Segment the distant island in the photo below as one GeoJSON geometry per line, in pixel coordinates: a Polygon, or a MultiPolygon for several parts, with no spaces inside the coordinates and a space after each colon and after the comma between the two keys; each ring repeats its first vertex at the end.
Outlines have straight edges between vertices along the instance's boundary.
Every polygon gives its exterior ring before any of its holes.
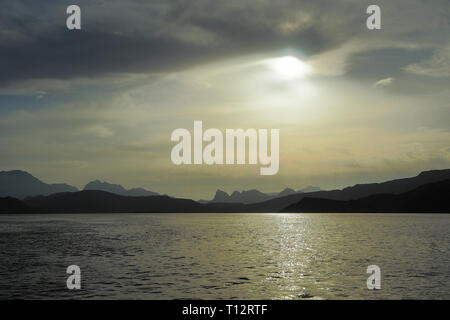
{"type": "Polygon", "coordinates": [[[26,172],[18,170],[0,172],[0,213],[152,213],[236,213],[241,212],[258,213],[281,212],[308,212],[349,213],[353,212],[370,213],[450,213],[450,169],[425,171],[414,177],[387,181],[381,183],[359,184],[339,190],[324,191],[324,190],[305,192],[288,188],[279,193],[267,194],[254,190],[240,192],[236,191],[229,195],[219,189],[212,201],[198,201],[176,198],[139,188],[127,190],[121,186],[95,180],[87,184],[82,191],[66,184],[46,184],[26,172]],[[37,191],[39,195],[30,195],[37,191]]]}
{"type": "Polygon", "coordinates": [[[299,193],[305,193],[317,191],[321,191],[319,187],[308,186],[308,187],[296,191],[288,187],[278,193],[264,193],[258,190],[254,189],[248,191],[244,190],[242,192],[238,191],[233,191],[230,196],[224,191],[218,189],[214,197],[211,201],[203,201],[201,202],[218,203],[241,203],[248,204],[261,202],[276,198],[299,193]]]}

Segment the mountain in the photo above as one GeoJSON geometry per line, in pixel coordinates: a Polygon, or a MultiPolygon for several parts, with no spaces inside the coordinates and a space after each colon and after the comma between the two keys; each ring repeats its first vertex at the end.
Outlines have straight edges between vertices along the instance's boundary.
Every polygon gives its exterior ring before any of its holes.
{"type": "Polygon", "coordinates": [[[0,213],[25,213],[30,211],[30,207],[26,205],[26,204],[19,200],[11,197],[0,197],[0,213]]]}
{"type": "MultiPolygon", "coordinates": [[[[249,204],[261,202],[269,200],[274,198],[281,197],[288,195],[294,194],[297,192],[290,188],[286,188],[279,193],[263,193],[258,190],[254,189],[246,191],[238,192],[240,191],[235,191],[230,195],[220,189],[216,191],[214,198],[208,203],[236,203],[249,204]]],[[[204,203],[206,202],[202,201],[204,203]]]]}
{"type": "Polygon", "coordinates": [[[248,204],[240,210],[247,212],[278,212],[289,206],[298,202],[305,197],[314,198],[320,198],[345,201],[357,199],[376,194],[398,194],[410,191],[422,185],[429,183],[437,182],[450,179],[450,169],[438,170],[425,171],[414,177],[398,179],[388,181],[380,183],[358,184],[351,187],[347,187],[341,190],[321,191],[306,193],[299,193],[273,199],[259,203],[253,204],[248,204]]]}
{"type": "Polygon", "coordinates": [[[93,190],[85,190],[80,192],[70,193],[60,193],[47,196],[42,196],[31,198],[27,198],[24,202],[36,212],[49,213],[105,213],[156,212],[166,213],[169,212],[202,212],[202,205],[192,200],[186,199],[178,199],[165,196],[150,196],[136,197],[119,195],[103,191],[93,190]]]}
{"type": "Polygon", "coordinates": [[[280,197],[281,197],[297,193],[296,191],[290,188],[286,188],[275,196],[280,197]]]}
{"type": "MultiPolygon", "coordinates": [[[[153,196],[139,197],[123,196],[102,191],[86,190],[87,191],[52,194],[48,196],[41,196],[29,198],[23,201],[11,198],[0,198],[1,213],[108,213],[131,213],[135,212],[148,213],[154,212],[163,213],[194,213],[233,212],[252,212],[251,206],[242,204],[228,203],[214,203],[202,204],[192,200],[172,198],[165,196],[153,196]]],[[[426,184],[407,192],[399,194],[376,194],[354,200],[339,200],[305,197],[300,201],[285,208],[280,212],[326,212],[335,213],[344,212],[403,213],[450,213],[450,179],[442,181],[426,184]]],[[[275,212],[266,208],[257,212],[275,212]]]]}
{"type": "MultiPolygon", "coordinates": [[[[399,179],[373,184],[360,184],[340,190],[322,191],[307,193],[297,193],[271,199],[256,203],[244,203],[243,201],[257,201],[258,197],[264,198],[272,196],[253,190],[238,192],[234,192],[230,195],[218,189],[215,198],[218,202],[201,203],[187,199],[179,199],[161,195],[143,196],[125,196],[98,190],[86,190],[79,192],[66,192],[27,198],[23,201],[10,198],[0,198],[0,212],[7,213],[25,212],[42,213],[90,213],[127,212],[211,212],[221,212],[225,213],[234,212],[278,212],[283,211],[298,212],[311,211],[322,212],[326,211],[335,212],[442,212],[449,211],[449,201],[450,169],[445,170],[436,170],[423,172],[412,178],[399,179]],[[231,199],[242,203],[225,202],[231,199]]],[[[120,185],[114,185],[113,190],[121,190],[120,185]]],[[[280,193],[292,193],[288,188],[280,193]]]]}
{"type": "Polygon", "coordinates": [[[320,191],[322,190],[318,187],[312,186],[308,186],[304,188],[297,191],[298,192],[304,193],[308,193],[313,192],[320,191]]]}
{"type": "Polygon", "coordinates": [[[38,179],[27,172],[19,170],[15,170],[11,171],[0,171],[0,197],[6,197],[8,196],[21,199],[31,196],[44,195],[48,195],[61,192],[75,192],[79,190],[77,188],[66,184],[47,184],[38,179]]]}
{"type": "Polygon", "coordinates": [[[219,197],[217,194],[211,202],[232,203],[240,203],[245,204],[245,207],[240,209],[246,212],[277,212],[293,204],[298,202],[306,196],[313,198],[323,198],[337,200],[348,200],[357,199],[371,195],[383,193],[390,194],[398,194],[412,190],[424,184],[450,179],[450,169],[438,170],[425,171],[414,177],[408,178],[397,179],[379,183],[359,184],[339,190],[305,192],[303,191],[314,190],[318,187],[309,186],[296,193],[285,195],[264,194],[256,190],[250,190],[256,192],[259,196],[247,197],[249,190],[241,193],[236,191],[230,196],[226,193],[220,190],[219,197]]]}
{"type": "Polygon", "coordinates": [[[229,195],[225,192],[219,189],[218,189],[212,201],[210,202],[215,202],[222,203],[229,202],[229,195]]]}
{"type": "Polygon", "coordinates": [[[85,186],[83,190],[96,190],[108,192],[120,195],[127,196],[152,196],[159,195],[158,193],[146,190],[142,188],[134,188],[128,190],[118,184],[111,184],[106,182],[102,182],[98,180],[90,182],[85,186]]]}
{"type": "Polygon", "coordinates": [[[131,196],[152,196],[159,195],[159,193],[154,192],[146,190],[147,189],[141,188],[134,188],[127,190],[127,191],[126,195],[131,196]]]}
{"type": "Polygon", "coordinates": [[[423,185],[411,191],[399,194],[378,194],[369,196],[354,200],[344,201],[304,197],[299,203],[293,204],[282,210],[282,212],[311,212],[344,213],[362,213],[366,212],[377,213],[450,213],[450,180],[443,180],[445,181],[431,183],[423,185]]]}
{"type": "Polygon", "coordinates": [[[259,191],[254,189],[254,190],[245,191],[240,192],[235,190],[230,196],[225,192],[221,190],[217,190],[213,200],[210,201],[210,203],[254,203],[263,201],[267,200],[272,197],[259,191]]]}
{"type": "Polygon", "coordinates": [[[239,212],[238,207],[234,204],[224,204],[220,203],[208,204],[202,204],[189,199],[182,199],[170,197],[165,195],[137,197],[119,195],[103,191],[93,190],[84,190],[77,192],[71,192],[52,194],[48,196],[43,196],[29,197],[22,201],[11,197],[5,198],[0,198],[0,213],[63,213],[201,213],[224,212],[239,212]]]}

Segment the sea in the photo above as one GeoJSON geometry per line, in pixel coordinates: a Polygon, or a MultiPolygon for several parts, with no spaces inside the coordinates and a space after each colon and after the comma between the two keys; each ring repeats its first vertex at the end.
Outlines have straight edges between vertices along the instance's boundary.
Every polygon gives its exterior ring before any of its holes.
{"type": "Polygon", "coordinates": [[[259,214],[255,213],[211,214],[178,214],[48,214],[0,215],[0,299],[283,299],[450,299],[450,214],[259,214]],[[80,289],[69,289],[67,281],[74,274],[66,273],[69,266],[79,266],[80,289]],[[368,266],[378,266],[380,289],[368,289],[368,278],[374,274],[368,266]]]}

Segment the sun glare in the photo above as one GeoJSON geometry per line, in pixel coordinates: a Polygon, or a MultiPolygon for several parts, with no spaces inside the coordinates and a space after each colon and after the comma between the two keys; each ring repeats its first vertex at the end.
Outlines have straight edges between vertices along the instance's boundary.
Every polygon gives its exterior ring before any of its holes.
{"type": "Polygon", "coordinates": [[[303,62],[295,57],[291,56],[286,56],[278,58],[270,59],[268,62],[269,66],[279,75],[286,78],[292,78],[303,77],[311,72],[311,67],[307,64],[303,62]]]}

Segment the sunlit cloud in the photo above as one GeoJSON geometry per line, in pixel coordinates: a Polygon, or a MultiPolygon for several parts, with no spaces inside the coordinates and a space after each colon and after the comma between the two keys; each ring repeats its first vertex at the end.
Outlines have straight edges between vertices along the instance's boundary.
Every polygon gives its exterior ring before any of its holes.
{"type": "Polygon", "coordinates": [[[382,79],[373,84],[374,88],[382,88],[388,86],[392,84],[394,80],[395,79],[391,77],[387,77],[389,78],[382,79]]]}

